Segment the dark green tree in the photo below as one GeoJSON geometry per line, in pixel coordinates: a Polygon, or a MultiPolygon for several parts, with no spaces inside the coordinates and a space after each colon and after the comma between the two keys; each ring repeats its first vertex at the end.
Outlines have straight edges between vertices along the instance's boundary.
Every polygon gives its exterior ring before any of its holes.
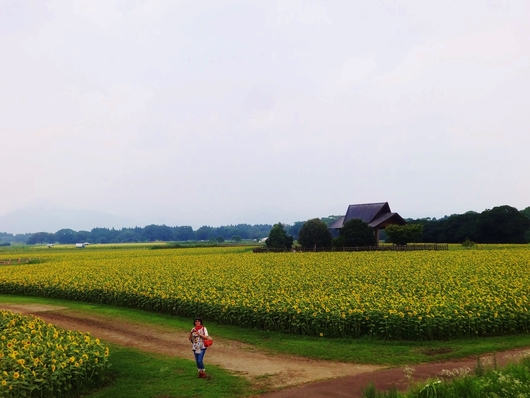
{"type": "Polygon", "coordinates": [[[55,241],[55,236],[53,233],[41,232],[40,232],[32,234],[26,241],[27,244],[50,243],[54,243],[55,241]]]}
{"type": "Polygon", "coordinates": [[[178,227],[174,227],[174,240],[178,241],[182,241],[193,240],[195,236],[194,237],[194,232],[192,227],[190,226],[182,226],[178,227]]]}
{"type": "Polygon", "coordinates": [[[463,214],[457,215],[452,215],[441,222],[440,234],[438,238],[438,242],[451,243],[462,243],[467,239],[476,240],[477,229],[476,228],[479,214],[475,212],[470,211],[463,214]]]}
{"type": "Polygon", "coordinates": [[[232,236],[231,240],[235,242],[241,242],[242,240],[241,236],[237,235],[233,236],[232,236]]]}
{"type": "Polygon", "coordinates": [[[77,231],[75,234],[75,239],[76,243],[81,243],[88,242],[93,243],[91,240],[91,233],[88,231],[80,230],[82,231],[77,231]]]}
{"type": "Polygon", "coordinates": [[[530,219],[516,209],[510,206],[504,205],[482,212],[477,219],[477,242],[482,243],[526,243],[526,234],[530,226],[530,219]]]}
{"type": "Polygon", "coordinates": [[[339,237],[333,240],[333,246],[339,247],[375,246],[377,242],[374,231],[368,224],[359,219],[352,219],[344,224],[339,233],[339,237]]]}
{"type": "Polygon", "coordinates": [[[332,240],[332,236],[327,226],[324,222],[317,218],[306,221],[299,231],[298,241],[301,246],[305,248],[322,247],[330,247],[332,240]]]}
{"type": "Polygon", "coordinates": [[[74,230],[70,229],[62,229],[58,231],[55,234],[56,241],[62,244],[69,244],[76,243],[76,233],[74,230]]]}
{"type": "Polygon", "coordinates": [[[169,241],[173,240],[174,236],[174,232],[172,228],[165,225],[149,225],[143,228],[143,235],[147,241],[169,241]]]}
{"type": "Polygon", "coordinates": [[[199,240],[208,240],[213,239],[215,238],[214,233],[215,233],[215,229],[209,226],[201,226],[195,233],[196,239],[199,240]]]}
{"type": "Polygon", "coordinates": [[[398,245],[405,245],[408,243],[416,243],[422,241],[423,225],[417,224],[409,224],[405,225],[390,225],[385,228],[386,233],[388,242],[398,245]]]}
{"type": "Polygon", "coordinates": [[[283,225],[280,223],[276,223],[272,228],[269,233],[268,238],[266,241],[266,246],[270,248],[275,248],[280,249],[278,248],[290,249],[292,246],[294,240],[292,236],[287,235],[283,225]]]}

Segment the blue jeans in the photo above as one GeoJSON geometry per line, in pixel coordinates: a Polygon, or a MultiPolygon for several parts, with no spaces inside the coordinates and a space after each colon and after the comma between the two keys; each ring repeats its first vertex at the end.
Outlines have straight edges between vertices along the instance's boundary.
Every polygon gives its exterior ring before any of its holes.
{"type": "Polygon", "coordinates": [[[207,349],[202,349],[200,354],[198,354],[194,351],[195,358],[197,366],[198,370],[202,370],[206,369],[204,367],[203,360],[206,350],[207,349]]]}

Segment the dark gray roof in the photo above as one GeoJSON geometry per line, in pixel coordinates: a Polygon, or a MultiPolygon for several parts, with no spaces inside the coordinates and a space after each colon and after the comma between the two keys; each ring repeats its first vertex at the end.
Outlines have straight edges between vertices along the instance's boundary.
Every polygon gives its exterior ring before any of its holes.
{"type": "Polygon", "coordinates": [[[382,203],[376,203],[362,204],[350,205],[347,210],[345,217],[344,222],[348,222],[352,219],[360,219],[364,222],[369,224],[371,222],[378,216],[381,214],[390,213],[390,208],[387,201],[382,203]]]}
{"type": "Polygon", "coordinates": [[[340,229],[344,224],[352,219],[359,219],[366,223],[372,227],[376,227],[387,222],[399,224],[406,224],[404,219],[396,213],[392,213],[388,204],[388,202],[382,202],[378,203],[373,203],[349,205],[345,216],[340,218],[330,225],[330,229],[340,229]]]}
{"type": "Polygon", "coordinates": [[[374,228],[383,225],[393,224],[402,225],[406,224],[406,221],[397,213],[387,213],[385,214],[381,214],[381,215],[377,217],[368,224],[369,226],[374,228]]]}

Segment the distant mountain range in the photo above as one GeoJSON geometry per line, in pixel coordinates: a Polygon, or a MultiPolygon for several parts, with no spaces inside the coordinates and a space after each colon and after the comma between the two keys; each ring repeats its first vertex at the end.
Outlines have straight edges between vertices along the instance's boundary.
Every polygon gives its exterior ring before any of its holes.
{"type": "Polygon", "coordinates": [[[131,227],[140,226],[136,220],[126,217],[118,216],[108,213],[90,210],[78,210],[46,206],[44,207],[34,207],[15,210],[0,217],[0,232],[5,232],[13,234],[18,234],[42,232],[47,232],[54,233],[61,229],[69,228],[75,231],[85,230],[89,231],[95,227],[120,229],[126,227],[131,227]]]}

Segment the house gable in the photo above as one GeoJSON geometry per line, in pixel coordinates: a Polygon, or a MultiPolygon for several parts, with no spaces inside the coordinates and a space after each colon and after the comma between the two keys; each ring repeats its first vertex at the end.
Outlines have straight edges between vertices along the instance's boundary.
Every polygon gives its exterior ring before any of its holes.
{"type": "Polygon", "coordinates": [[[378,236],[378,230],[383,229],[389,225],[405,225],[406,221],[397,213],[392,213],[389,206],[388,202],[382,202],[378,203],[373,203],[349,205],[345,216],[341,217],[329,226],[329,229],[334,230],[338,230],[342,228],[345,223],[353,219],[359,219],[366,223],[376,231],[376,235],[378,236]]]}

